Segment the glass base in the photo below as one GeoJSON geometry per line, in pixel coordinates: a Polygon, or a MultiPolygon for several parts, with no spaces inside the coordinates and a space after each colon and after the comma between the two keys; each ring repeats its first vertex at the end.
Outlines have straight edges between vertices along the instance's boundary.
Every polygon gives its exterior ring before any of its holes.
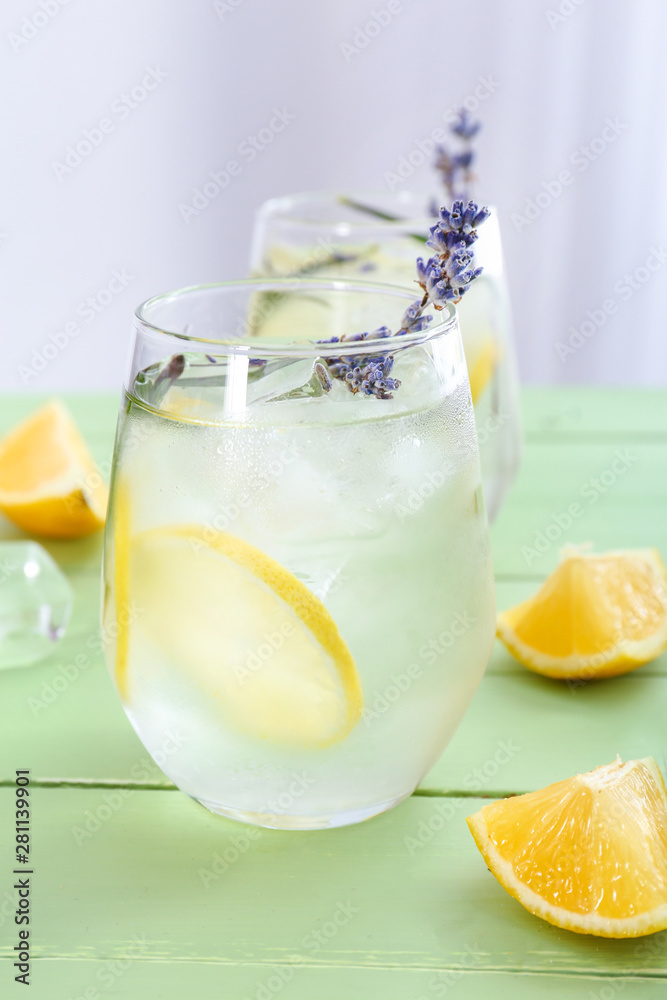
{"type": "Polygon", "coordinates": [[[391,800],[367,807],[334,814],[319,816],[308,815],[265,813],[239,810],[202,799],[194,799],[211,812],[242,823],[270,829],[291,830],[304,830],[329,829],[359,823],[392,809],[413,794],[411,790],[391,800]]]}

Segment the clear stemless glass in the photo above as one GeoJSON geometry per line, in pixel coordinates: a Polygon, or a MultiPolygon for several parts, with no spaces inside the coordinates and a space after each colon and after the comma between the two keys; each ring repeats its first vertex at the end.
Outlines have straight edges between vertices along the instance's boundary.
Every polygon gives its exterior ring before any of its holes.
{"type": "Polygon", "coordinates": [[[410,794],[451,738],[481,678],[493,645],[495,617],[492,570],[470,391],[455,310],[442,311],[419,333],[339,343],[322,341],[388,326],[395,331],[413,296],[404,290],[360,282],[279,279],[195,287],[148,300],[136,312],[134,349],[118,426],[105,547],[104,631],[108,664],[129,718],[149,752],[177,786],[216,813],[263,826],[304,829],[351,824],[387,810],[410,794]],[[352,362],[392,355],[398,386],[389,399],[352,392],[335,365],[343,349],[352,362]]]}
{"type": "MultiPolygon", "coordinates": [[[[254,276],[310,275],[371,280],[413,288],[415,299],[420,292],[415,283],[415,258],[431,254],[425,245],[429,227],[435,223],[427,197],[403,191],[344,196],[331,192],[299,194],[271,199],[263,204],[256,215],[250,268],[254,276]]],[[[474,405],[488,515],[494,521],[520,462],[521,440],[517,368],[511,321],[509,294],[504,269],[498,216],[496,210],[480,230],[475,249],[476,264],[484,266],[484,274],[472,285],[458,307],[474,405]]]]}

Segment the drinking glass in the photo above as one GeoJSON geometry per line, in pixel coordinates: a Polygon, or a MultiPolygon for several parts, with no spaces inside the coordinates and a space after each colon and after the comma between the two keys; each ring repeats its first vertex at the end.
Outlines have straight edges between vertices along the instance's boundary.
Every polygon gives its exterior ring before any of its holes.
{"type": "MultiPolygon", "coordinates": [[[[427,197],[403,191],[344,196],[336,193],[306,193],[270,199],[261,206],[256,217],[251,255],[251,269],[253,276],[304,275],[366,279],[414,288],[414,299],[422,294],[416,283],[415,261],[418,256],[426,258],[432,253],[424,245],[434,220],[427,197]]],[[[521,437],[517,369],[511,322],[509,294],[505,274],[497,213],[496,210],[480,229],[475,248],[475,264],[484,266],[484,272],[470,288],[458,306],[474,406],[489,520],[494,521],[519,466],[521,437]]]]}
{"type": "Polygon", "coordinates": [[[455,309],[447,307],[420,332],[383,337],[371,333],[384,324],[394,331],[413,296],[404,290],[355,281],[273,279],[202,286],[152,298],[136,311],[133,354],[119,417],[105,545],[104,629],[107,661],[128,717],[145,746],[175,784],[215,813],[263,826],[304,829],[351,824],[393,807],[412,792],[450,739],[470,702],[490,656],[495,628],[492,570],[471,398],[455,309]],[[365,396],[339,375],[343,352],[350,366],[392,356],[398,387],[365,396]],[[367,339],[333,343],[330,339],[371,331],[367,339]]]}

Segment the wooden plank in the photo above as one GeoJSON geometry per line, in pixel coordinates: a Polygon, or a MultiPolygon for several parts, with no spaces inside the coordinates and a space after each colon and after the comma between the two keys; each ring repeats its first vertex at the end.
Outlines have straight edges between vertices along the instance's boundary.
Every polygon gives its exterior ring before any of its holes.
{"type": "Polygon", "coordinates": [[[92,444],[103,442],[107,445],[112,445],[121,395],[120,385],[117,392],[77,393],[68,393],[59,395],[55,393],[21,393],[3,394],[0,400],[0,436],[48,400],[54,398],[60,398],[69,409],[85,438],[92,444]]]}
{"type": "MultiPolygon", "coordinates": [[[[578,440],[588,438],[667,437],[667,396],[662,389],[647,388],[626,388],[595,386],[533,386],[522,386],[521,399],[523,426],[526,437],[557,440],[564,436],[578,440]]],[[[92,393],[67,393],[62,396],[86,435],[92,438],[113,435],[121,392],[120,385],[117,390],[92,393]]],[[[4,394],[0,403],[0,434],[55,394],[27,392],[4,394]]]]}
{"type": "MultiPolygon", "coordinates": [[[[638,463],[603,493],[592,482],[603,486],[598,473],[610,470],[616,449],[609,445],[590,444],[578,446],[553,445],[527,448],[523,470],[491,531],[497,573],[533,577],[545,575],[547,563],[536,545],[551,551],[551,565],[555,565],[558,548],[569,541],[594,540],[599,547],[618,547],[631,544],[662,546],[667,553],[664,511],[667,500],[667,445],[635,445],[628,451],[638,457],[638,463]],[[506,560],[508,549],[523,547],[536,552],[518,553],[520,560],[506,560]]],[[[97,574],[101,556],[102,533],[75,541],[39,540],[66,570],[82,570],[97,574]]],[[[4,519],[0,519],[0,540],[26,538],[25,534],[4,519]]]]}
{"type": "MultiPolygon", "coordinates": [[[[565,390],[566,408],[574,405],[573,400],[578,399],[586,418],[583,429],[579,420],[573,424],[578,443],[563,444],[556,439],[548,446],[543,441],[526,447],[521,472],[494,530],[494,538],[502,555],[504,535],[512,530],[512,516],[524,522],[527,513],[531,519],[528,545],[536,532],[551,528],[553,517],[565,517],[570,503],[580,503],[584,513],[575,521],[573,531],[588,529],[587,519],[595,520],[598,511],[605,506],[623,505],[628,500],[646,505],[655,513],[656,501],[665,499],[667,488],[667,446],[658,442],[637,442],[625,447],[618,444],[615,428],[619,427],[619,420],[611,421],[617,409],[625,416],[643,411],[639,403],[645,396],[651,417],[636,425],[638,430],[654,427],[659,418],[660,394],[630,394],[630,405],[619,408],[616,390],[594,394],[595,404],[589,402],[588,390],[565,390]],[[586,444],[582,438],[600,407],[600,425],[608,432],[606,440],[586,444]],[[612,470],[618,449],[630,456],[627,471],[617,474],[612,470]],[[615,480],[603,494],[589,481],[605,474],[605,482],[615,475],[615,480]],[[524,511],[524,504],[531,506],[529,511],[524,511]]],[[[78,421],[105,470],[109,467],[119,396],[113,393],[89,396],[69,394],[65,400],[78,421]]],[[[541,427],[550,411],[544,399],[557,408],[561,405],[558,390],[525,391],[527,411],[526,428],[541,427]]],[[[43,397],[19,395],[4,398],[0,404],[0,434],[41,402],[43,397]]],[[[68,564],[88,562],[97,548],[95,539],[74,543],[46,543],[55,556],[68,564]]],[[[0,537],[24,537],[17,529],[2,520],[0,527],[0,537]]]]}
{"type": "Polygon", "coordinates": [[[103,532],[99,531],[93,534],[77,540],[59,540],[27,535],[18,528],[0,517],[0,541],[24,540],[28,537],[32,537],[47,550],[76,588],[80,583],[81,589],[78,593],[79,599],[84,593],[84,588],[89,595],[91,586],[99,599],[100,572],[103,542],[103,532]]]}
{"type": "Polygon", "coordinates": [[[667,437],[667,394],[660,388],[626,388],[578,385],[574,386],[523,386],[521,392],[521,402],[524,430],[527,440],[555,440],[566,438],[579,441],[588,438],[627,440],[631,438],[647,439],[667,437]]]}
{"type": "Polygon", "coordinates": [[[89,638],[78,636],[72,641],[63,641],[63,652],[34,667],[0,672],[0,697],[3,707],[3,725],[0,729],[0,780],[9,781],[15,767],[23,766],[15,760],[27,760],[35,779],[78,781],[103,781],[118,784],[136,784],[163,787],[170,783],[144,749],[126,717],[98,647],[99,633],[94,629],[89,638]]]}
{"type": "Polygon", "coordinates": [[[510,506],[533,504],[553,511],[566,510],[570,503],[578,503],[582,508],[597,507],[602,501],[618,506],[657,500],[667,501],[667,440],[650,442],[638,441],[622,444],[613,439],[592,442],[582,440],[574,442],[531,442],[526,445],[519,474],[508,499],[510,506]]]}
{"type": "Polygon", "coordinates": [[[33,966],[30,1000],[102,1000],[107,997],[122,1000],[179,1000],[190,997],[248,1000],[273,1000],[277,995],[283,1000],[395,1000],[432,1000],[453,995],[458,1000],[506,1000],[610,1000],[622,992],[632,1000],[665,1000],[665,982],[663,978],[629,977],[598,975],[557,975],[476,971],[459,966],[449,969],[362,968],[322,965],[317,967],[290,963],[278,965],[229,964],[217,961],[197,961],[137,960],[136,951],[127,951],[126,958],[97,960],[37,959],[33,966]],[[86,989],[98,992],[86,995],[86,989]]]}
{"type": "MultiPolygon", "coordinates": [[[[34,956],[94,962],[128,956],[136,934],[137,965],[154,961],[220,963],[230,966],[251,966],[261,984],[279,967],[434,970],[456,969],[466,960],[480,972],[660,977],[667,978],[667,932],[642,942],[604,940],[561,931],[530,915],[502,889],[486,868],[463,819],[482,805],[482,800],[411,798],[391,812],[353,828],[303,833],[253,830],[212,815],[182,794],[163,791],[138,791],[118,803],[101,789],[33,789],[34,896],[34,956]]],[[[0,790],[0,829],[11,830],[15,797],[10,788],[0,790]]],[[[11,924],[3,930],[0,955],[7,962],[13,956],[14,929],[11,924]]],[[[10,844],[4,837],[1,854],[5,872],[11,870],[10,844]]],[[[570,995],[587,996],[592,984],[586,979],[570,995]]],[[[227,983],[230,996],[241,996],[230,970],[227,983]]]]}
{"type": "Polygon", "coordinates": [[[421,790],[439,793],[457,790],[494,795],[532,790],[614,760],[618,753],[624,760],[654,755],[667,779],[667,743],[665,739],[667,712],[667,680],[663,677],[641,677],[640,673],[579,686],[550,680],[525,671],[523,675],[489,675],[485,677],[462,723],[449,746],[420,785],[421,790]]]}
{"type": "MultiPolygon", "coordinates": [[[[536,676],[518,665],[518,671],[490,672],[484,679],[452,743],[420,785],[428,793],[476,792],[493,795],[530,790],[614,759],[617,753],[626,758],[654,755],[667,774],[667,748],[663,742],[667,712],[667,682],[665,677],[639,671],[621,678],[580,685],[553,681],[536,676]]],[[[6,683],[8,672],[0,680],[5,722],[0,733],[1,781],[10,781],[17,760],[27,760],[36,778],[56,782],[109,782],[114,784],[164,787],[170,784],[142,747],[124,714],[107,673],[99,658],[70,676],[47,666],[14,672],[13,683],[6,683]]]]}
{"type": "MultiPolygon", "coordinates": [[[[425,789],[471,791],[471,770],[486,766],[492,770],[499,743],[510,738],[524,750],[484,786],[485,794],[528,790],[613,758],[617,752],[627,756],[658,755],[663,751],[664,714],[667,707],[667,654],[625,677],[582,685],[552,681],[532,674],[514,660],[500,643],[496,643],[489,670],[452,744],[421,786],[425,789]],[[533,747],[536,720],[539,719],[540,742],[533,747]]],[[[53,781],[105,781],[123,784],[146,784],[162,787],[169,783],[157,766],[153,765],[126,718],[101,656],[97,620],[97,582],[78,581],[82,590],[71,632],[46,662],[28,668],[0,671],[0,695],[6,720],[0,730],[0,780],[10,780],[14,756],[30,760],[36,777],[53,781]]],[[[538,586],[534,580],[500,584],[498,606],[506,607],[528,596],[538,586]]]]}
{"type": "Polygon", "coordinates": [[[649,501],[624,505],[615,504],[603,497],[594,507],[585,507],[581,515],[569,522],[563,517],[559,524],[557,518],[568,511],[559,500],[551,505],[508,503],[502,510],[491,531],[494,565],[497,578],[545,578],[558,564],[560,550],[567,544],[591,543],[594,550],[599,551],[629,548],[657,547],[667,562],[667,521],[664,501],[649,501]]]}

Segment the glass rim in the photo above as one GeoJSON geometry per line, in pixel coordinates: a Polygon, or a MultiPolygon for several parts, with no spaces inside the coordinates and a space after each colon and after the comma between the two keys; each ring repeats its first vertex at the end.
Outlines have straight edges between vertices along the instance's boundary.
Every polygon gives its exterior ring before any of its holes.
{"type": "MultiPolygon", "coordinates": [[[[147,312],[152,308],[200,292],[230,291],[247,289],[251,291],[297,291],[302,288],[337,293],[352,292],[380,295],[403,300],[406,308],[415,301],[414,292],[402,286],[354,279],[287,277],[239,279],[188,286],[148,298],[137,307],[134,314],[141,331],[161,338],[173,338],[186,344],[223,348],[227,354],[269,357],[338,357],[343,347],[345,355],[368,354],[376,350],[383,354],[433,340],[458,327],[458,314],[453,303],[447,303],[433,314],[432,323],[425,330],[380,338],[368,338],[362,341],[349,340],[326,343],[309,340],[284,342],[251,337],[241,338],[204,338],[166,329],[147,318],[147,312]]],[[[351,330],[350,336],[361,331],[351,330]]]]}
{"type": "MultiPolygon", "coordinates": [[[[370,214],[362,216],[357,220],[352,219],[340,220],[322,217],[313,218],[292,214],[288,207],[319,203],[336,205],[353,208],[341,199],[346,198],[360,203],[368,201],[373,208],[373,201],[394,197],[400,205],[401,199],[410,202],[421,202],[426,206],[430,194],[412,190],[388,191],[377,189],[341,191],[329,189],[295,192],[274,196],[262,202],[256,212],[257,218],[271,217],[279,222],[309,229],[325,226],[345,225],[356,231],[375,227],[383,229],[424,226],[428,229],[435,224],[436,217],[426,212],[406,215],[396,219],[386,219],[370,214]]],[[[443,194],[432,196],[431,201],[439,206],[444,202],[451,204],[452,200],[443,194]]],[[[494,203],[485,203],[491,212],[491,218],[497,218],[498,210],[494,203]]],[[[424,232],[424,239],[428,238],[428,232],[424,232]]]]}
{"type": "MultiPolygon", "coordinates": [[[[407,215],[396,219],[384,219],[369,213],[358,220],[350,219],[345,220],[325,217],[311,218],[296,215],[286,210],[280,210],[281,204],[292,207],[316,202],[354,208],[341,199],[347,198],[357,202],[368,201],[372,207],[373,200],[387,197],[387,191],[376,190],[358,191],[322,190],[291,193],[272,197],[264,201],[257,210],[257,217],[271,217],[281,223],[309,229],[325,226],[345,226],[355,231],[373,228],[387,229],[391,228],[410,229],[419,226],[425,226],[424,239],[428,239],[428,230],[435,224],[436,218],[425,212],[407,215]]],[[[414,191],[402,191],[397,193],[399,202],[401,195],[414,200],[421,199],[426,203],[429,195],[414,191]]]]}

